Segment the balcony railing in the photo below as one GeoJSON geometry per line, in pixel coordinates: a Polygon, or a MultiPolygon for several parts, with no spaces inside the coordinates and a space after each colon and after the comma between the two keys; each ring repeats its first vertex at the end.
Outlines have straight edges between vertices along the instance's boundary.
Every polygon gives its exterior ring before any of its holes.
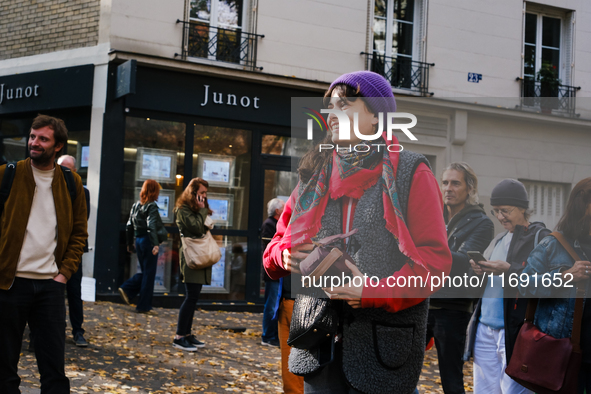
{"type": "Polygon", "coordinates": [[[383,76],[390,82],[393,87],[419,93],[424,96],[433,95],[428,89],[429,75],[429,67],[436,65],[433,63],[427,63],[413,60],[409,58],[400,56],[393,57],[372,53],[361,52],[361,55],[366,55],[366,68],[383,76]]]}
{"type": "Polygon", "coordinates": [[[582,88],[559,84],[555,87],[547,86],[542,86],[542,83],[529,78],[518,78],[515,79],[521,82],[521,109],[526,109],[540,111],[544,113],[553,113],[571,116],[575,116],[576,104],[576,92],[582,88]]]}
{"type": "Polygon", "coordinates": [[[252,70],[262,70],[262,67],[256,67],[257,55],[257,42],[259,38],[263,38],[264,35],[249,33],[242,31],[242,29],[229,29],[209,26],[208,24],[190,21],[185,21],[177,20],[177,23],[183,23],[183,50],[181,55],[184,60],[188,57],[201,58],[242,65],[252,70]]]}

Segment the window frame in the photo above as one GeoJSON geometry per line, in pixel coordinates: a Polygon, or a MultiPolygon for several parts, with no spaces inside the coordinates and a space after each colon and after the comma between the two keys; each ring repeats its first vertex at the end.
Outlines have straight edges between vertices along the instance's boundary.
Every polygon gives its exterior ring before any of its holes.
{"type": "Polygon", "coordinates": [[[371,40],[371,52],[382,56],[391,57],[403,57],[415,61],[420,61],[420,48],[417,48],[418,32],[420,27],[417,18],[420,17],[421,9],[420,4],[418,4],[424,0],[413,0],[413,15],[412,22],[410,22],[394,18],[393,12],[389,11],[393,9],[395,1],[402,1],[400,0],[386,0],[386,18],[375,15],[375,0],[373,0],[371,4],[371,32],[370,36],[371,40]],[[403,54],[399,53],[393,54],[392,47],[393,24],[395,21],[399,23],[409,24],[412,25],[412,36],[411,55],[403,54]],[[380,53],[374,46],[374,24],[376,18],[382,19],[386,21],[386,32],[385,49],[384,53],[380,53]]]}
{"type": "Polygon", "coordinates": [[[542,66],[542,52],[544,48],[552,49],[554,50],[558,49],[559,53],[559,63],[557,68],[558,72],[558,79],[564,78],[563,63],[565,61],[564,54],[565,50],[564,46],[568,44],[564,42],[565,38],[565,15],[561,13],[545,11],[527,8],[525,12],[524,19],[523,50],[523,57],[522,74],[523,78],[532,78],[535,82],[537,73],[539,72],[542,66]],[[525,26],[527,15],[528,14],[536,15],[536,38],[535,51],[534,72],[533,76],[525,73],[525,50],[527,46],[532,46],[532,44],[525,42],[526,30],[525,26]],[[560,31],[559,48],[544,46],[542,42],[543,38],[543,20],[544,16],[560,20],[560,31]]]}
{"type": "MultiPolygon", "coordinates": [[[[187,0],[185,6],[186,20],[191,23],[207,25],[209,33],[209,41],[211,42],[219,32],[219,29],[230,30],[234,31],[241,36],[241,33],[246,33],[249,29],[245,28],[249,25],[249,13],[247,10],[250,4],[250,0],[242,0],[242,13],[239,17],[241,21],[240,25],[224,25],[218,23],[219,11],[219,5],[222,0],[211,0],[211,5],[209,21],[191,17],[191,4],[197,0],[187,0]]],[[[191,57],[210,60],[216,62],[220,60],[217,57],[217,41],[215,41],[213,45],[208,50],[207,57],[191,57]]],[[[189,36],[187,36],[183,45],[188,46],[190,40],[189,36]]],[[[237,63],[231,62],[230,63],[241,65],[245,64],[244,60],[241,60],[237,63]]]]}

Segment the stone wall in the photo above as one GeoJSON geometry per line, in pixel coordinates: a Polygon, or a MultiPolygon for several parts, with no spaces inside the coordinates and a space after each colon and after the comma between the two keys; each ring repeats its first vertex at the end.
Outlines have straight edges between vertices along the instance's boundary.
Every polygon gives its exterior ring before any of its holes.
{"type": "Polygon", "coordinates": [[[70,49],[97,45],[98,39],[100,0],[1,0],[0,5],[0,60],[8,59],[70,49]]]}

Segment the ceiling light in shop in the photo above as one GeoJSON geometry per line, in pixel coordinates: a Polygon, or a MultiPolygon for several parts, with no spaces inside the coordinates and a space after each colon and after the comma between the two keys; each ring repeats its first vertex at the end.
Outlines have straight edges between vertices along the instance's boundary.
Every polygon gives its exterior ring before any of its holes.
{"type": "Polygon", "coordinates": [[[232,145],[229,145],[230,148],[232,148],[232,145]]]}

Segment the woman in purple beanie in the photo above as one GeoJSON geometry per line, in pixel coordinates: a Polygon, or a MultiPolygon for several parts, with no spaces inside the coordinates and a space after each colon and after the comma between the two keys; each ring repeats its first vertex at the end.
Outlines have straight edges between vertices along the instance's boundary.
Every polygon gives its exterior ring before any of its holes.
{"type": "Polygon", "coordinates": [[[430,289],[401,284],[411,277],[424,279],[449,273],[451,262],[443,219],[442,200],[438,184],[425,157],[402,149],[395,136],[389,137],[383,130],[396,106],[391,86],[381,75],[366,70],[343,75],[333,82],[325,95],[324,105],[332,111],[327,120],[329,129],[325,138],[302,158],[299,168],[299,182],[292,194],[277,225],[277,233],[264,252],[264,267],[272,280],[292,274],[292,283],[298,283],[299,264],[314,247],[313,240],[358,230],[339,246],[354,260],[346,263],[354,280],[368,276],[376,280],[355,285],[315,290],[319,297],[329,295],[333,305],[339,312],[339,327],[336,335],[313,348],[291,348],[288,367],[293,374],[304,376],[304,393],[413,393],[419,378],[424,354],[426,322],[430,289]],[[321,144],[345,149],[319,149],[321,144]],[[344,115],[349,119],[349,129],[345,128],[344,115]]]}

